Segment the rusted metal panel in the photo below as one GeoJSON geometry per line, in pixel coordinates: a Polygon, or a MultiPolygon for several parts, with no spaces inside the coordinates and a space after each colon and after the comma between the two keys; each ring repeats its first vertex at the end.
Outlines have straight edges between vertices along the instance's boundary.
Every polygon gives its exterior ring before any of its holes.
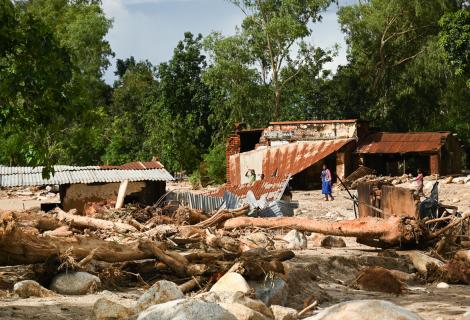
{"type": "Polygon", "coordinates": [[[297,174],[337,151],[347,144],[353,141],[353,139],[338,139],[338,140],[311,142],[300,142],[288,144],[288,145],[260,150],[264,152],[263,169],[263,173],[267,178],[276,174],[278,176],[284,176],[297,174]]]}
{"type": "Polygon", "coordinates": [[[423,152],[434,153],[439,151],[446,142],[446,141],[451,132],[420,132],[400,133],[378,132],[368,136],[361,141],[357,149],[357,153],[364,153],[368,154],[381,153],[410,153],[423,152]]]}
{"type": "Polygon", "coordinates": [[[393,215],[400,216],[406,216],[411,217],[418,218],[418,212],[419,198],[415,194],[415,190],[404,188],[385,185],[381,187],[381,197],[380,206],[383,211],[383,218],[388,218],[393,215]]]}
{"type": "Polygon", "coordinates": [[[381,185],[374,182],[369,183],[363,183],[359,184],[357,189],[358,193],[359,206],[359,217],[364,217],[371,216],[375,217],[388,218],[393,215],[398,216],[404,216],[413,217],[417,219],[419,215],[419,197],[415,196],[415,191],[411,189],[403,188],[385,184],[381,185]]]}
{"type": "Polygon", "coordinates": [[[116,166],[97,166],[101,169],[106,170],[112,169],[123,170],[140,170],[155,169],[159,169],[163,168],[163,166],[160,162],[156,161],[143,162],[137,161],[138,162],[133,162],[122,165],[116,166]]]}
{"type": "Polygon", "coordinates": [[[440,155],[438,154],[432,154],[429,159],[430,163],[429,164],[430,170],[430,174],[439,174],[440,170],[440,155]]]}
{"type": "Polygon", "coordinates": [[[231,192],[232,193],[240,198],[246,198],[247,192],[252,191],[256,198],[256,199],[260,199],[264,196],[268,202],[272,201],[279,200],[284,192],[290,178],[291,177],[270,177],[262,180],[258,180],[252,183],[245,184],[239,185],[226,185],[222,187],[214,192],[208,193],[208,195],[222,197],[225,191],[231,192]]]}

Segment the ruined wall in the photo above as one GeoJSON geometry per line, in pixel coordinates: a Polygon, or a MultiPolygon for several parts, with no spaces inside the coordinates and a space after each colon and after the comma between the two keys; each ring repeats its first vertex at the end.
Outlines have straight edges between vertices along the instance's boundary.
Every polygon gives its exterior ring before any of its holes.
{"type": "MultiPolygon", "coordinates": [[[[64,185],[60,186],[61,201],[63,209],[67,211],[71,209],[77,209],[79,213],[83,212],[85,204],[88,202],[96,202],[111,199],[116,200],[120,184],[120,183],[98,183],[94,184],[82,184],[64,185]]],[[[126,202],[139,202],[145,204],[153,204],[165,191],[166,182],[158,182],[151,181],[147,182],[129,182],[126,192],[126,202]]]]}
{"type": "Polygon", "coordinates": [[[260,143],[266,145],[278,145],[286,142],[303,141],[331,140],[336,139],[356,138],[358,135],[358,129],[360,132],[360,124],[354,120],[345,120],[341,121],[315,121],[293,122],[280,122],[271,123],[264,131],[260,140],[260,143]]]}

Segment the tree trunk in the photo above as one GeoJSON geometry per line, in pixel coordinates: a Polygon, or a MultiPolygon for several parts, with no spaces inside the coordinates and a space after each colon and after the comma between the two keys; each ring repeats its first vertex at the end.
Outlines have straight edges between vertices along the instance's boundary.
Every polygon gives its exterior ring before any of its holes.
{"type": "Polygon", "coordinates": [[[248,227],[269,228],[278,228],[295,229],[301,231],[313,232],[337,236],[356,237],[364,239],[376,239],[384,243],[395,244],[402,242],[410,242],[416,240],[416,236],[421,234],[420,230],[415,221],[411,219],[404,221],[399,217],[391,217],[387,219],[383,219],[371,217],[367,217],[354,220],[347,220],[334,222],[314,220],[305,218],[292,217],[274,218],[259,218],[239,217],[225,221],[224,226],[225,229],[231,229],[248,227]]]}

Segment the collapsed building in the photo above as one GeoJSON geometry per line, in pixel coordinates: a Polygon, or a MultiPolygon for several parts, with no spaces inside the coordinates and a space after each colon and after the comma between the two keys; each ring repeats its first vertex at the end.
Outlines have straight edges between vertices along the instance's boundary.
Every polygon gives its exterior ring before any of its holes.
{"type": "Polygon", "coordinates": [[[43,176],[43,167],[12,167],[0,166],[0,187],[18,187],[58,185],[60,195],[60,206],[65,210],[75,209],[79,212],[83,212],[87,204],[117,198],[120,188],[123,189],[123,203],[139,203],[143,205],[152,205],[166,192],[166,182],[174,179],[159,161],[150,162],[134,162],[119,166],[69,166],[57,165],[53,167],[53,172],[48,179],[43,176]],[[126,188],[121,188],[124,182],[126,188]]]}
{"type": "Polygon", "coordinates": [[[419,132],[399,133],[377,132],[369,129],[368,122],[359,120],[319,120],[310,121],[271,122],[267,128],[246,130],[241,125],[237,125],[235,132],[228,138],[226,151],[227,167],[227,189],[233,188],[240,189],[238,186],[251,182],[248,172],[255,173],[256,179],[275,182],[291,177],[290,186],[295,189],[314,189],[320,186],[319,177],[324,163],[332,172],[334,181],[337,177],[344,179],[361,165],[373,168],[380,175],[394,175],[406,173],[415,173],[419,167],[426,174],[446,175],[461,172],[462,149],[456,137],[449,132],[419,132]]]}

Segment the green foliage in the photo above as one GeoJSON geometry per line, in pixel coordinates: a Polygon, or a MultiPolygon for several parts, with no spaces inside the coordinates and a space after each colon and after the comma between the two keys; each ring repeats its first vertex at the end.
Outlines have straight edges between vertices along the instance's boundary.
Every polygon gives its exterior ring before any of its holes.
{"type": "Polygon", "coordinates": [[[220,184],[225,183],[226,173],[226,165],[225,148],[225,144],[221,143],[215,145],[210,148],[208,153],[203,156],[203,162],[206,168],[207,176],[210,180],[211,183],[220,184]]]}
{"type": "Polygon", "coordinates": [[[455,12],[447,13],[440,19],[439,24],[441,28],[439,43],[446,52],[446,57],[451,66],[455,69],[455,74],[459,76],[465,76],[467,79],[467,85],[470,89],[470,10],[466,7],[455,12]]]}
{"type": "Polygon", "coordinates": [[[242,24],[241,36],[246,39],[249,52],[261,70],[264,81],[272,84],[274,108],[274,120],[278,120],[281,113],[281,97],[284,85],[296,77],[297,73],[291,73],[289,77],[281,78],[281,71],[286,62],[300,73],[306,64],[306,57],[315,49],[302,40],[312,34],[311,24],[321,20],[321,13],[334,1],[330,0],[268,0],[264,1],[252,0],[230,0],[245,13],[246,17],[242,24]],[[294,51],[296,45],[301,49],[294,51]]]}

